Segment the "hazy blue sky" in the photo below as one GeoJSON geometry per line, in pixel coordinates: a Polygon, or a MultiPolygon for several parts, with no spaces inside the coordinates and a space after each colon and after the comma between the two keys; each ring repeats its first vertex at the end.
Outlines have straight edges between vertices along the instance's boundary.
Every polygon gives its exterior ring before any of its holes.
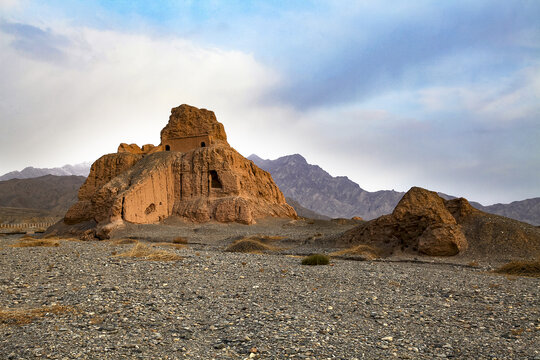
{"type": "Polygon", "coordinates": [[[393,189],[405,191],[416,185],[490,204],[540,196],[540,1],[263,1],[44,1],[0,0],[0,174],[29,166],[48,167],[94,160],[103,154],[116,151],[119,142],[159,143],[159,132],[166,123],[171,108],[184,103],[211,109],[225,126],[231,145],[246,156],[255,153],[266,159],[298,152],[334,175],[346,175],[367,190],[393,189]]]}

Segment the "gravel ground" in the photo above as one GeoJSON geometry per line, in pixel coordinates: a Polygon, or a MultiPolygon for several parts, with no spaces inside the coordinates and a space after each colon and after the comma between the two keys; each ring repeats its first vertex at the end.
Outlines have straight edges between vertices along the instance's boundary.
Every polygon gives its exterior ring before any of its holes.
{"type": "Polygon", "coordinates": [[[365,262],[334,260],[330,266],[301,266],[298,256],[223,253],[221,246],[191,245],[183,249],[168,249],[183,256],[182,260],[166,262],[117,257],[113,255],[128,250],[134,245],[113,245],[109,242],[62,241],[59,247],[12,248],[15,237],[0,237],[0,309],[38,309],[48,306],[64,306],[61,311],[52,311],[25,324],[16,324],[0,316],[0,359],[26,359],[41,358],[64,359],[82,358],[95,359],[247,359],[374,359],[393,358],[416,359],[451,358],[478,359],[540,359],[540,279],[494,275],[484,269],[450,265],[403,262],[365,262]]]}

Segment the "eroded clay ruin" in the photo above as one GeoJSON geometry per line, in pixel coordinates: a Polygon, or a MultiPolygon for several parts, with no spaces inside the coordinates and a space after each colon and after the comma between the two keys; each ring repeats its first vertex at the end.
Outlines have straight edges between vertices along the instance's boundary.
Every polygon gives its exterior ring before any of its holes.
{"type": "Polygon", "coordinates": [[[251,224],[257,219],[267,217],[297,217],[294,209],[286,203],[284,196],[268,173],[260,169],[251,161],[246,159],[229,145],[223,125],[218,122],[213,112],[205,109],[199,109],[185,104],[172,109],[168,124],[161,132],[161,144],[157,146],[148,144],[140,147],[135,144],[120,144],[117,153],[104,155],[93,164],[89,175],[79,192],[79,200],[65,215],[64,222],[71,225],[89,222],[96,222],[96,236],[106,238],[111,231],[127,222],[139,224],[156,223],[173,216],[196,222],[235,222],[251,224]]]}

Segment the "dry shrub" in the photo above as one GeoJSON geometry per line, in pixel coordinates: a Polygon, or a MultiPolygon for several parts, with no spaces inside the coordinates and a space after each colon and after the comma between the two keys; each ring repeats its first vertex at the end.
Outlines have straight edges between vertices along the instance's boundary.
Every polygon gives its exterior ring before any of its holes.
{"type": "Polygon", "coordinates": [[[224,250],[227,252],[254,253],[260,253],[266,251],[271,251],[277,249],[256,239],[249,238],[245,238],[236,241],[230,245],[224,250]]]}
{"type": "Polygon", "coordinates": [[[540,277],[540,259],[530,261],[513,261],[495,270],[496,273],[512,275],[523,276],[536,277],[540,277]]]}
{"type": "Polygon", "coordinates": [[[73,308],[67,306],[57,305],[52,306],[45,306],[40,308],[22,309],[10,309],[8,308],[0,309],[0,325],[22,325],[30,323],[36,319],[46,316],[48,314],[59,314],[67,312],[72,312],[73,308]]]}
{"type": "Polygon", "coordinates": [[[155,243],[151,245],[154,246],[163,246],[170,247],[178,249],[182,249],[186,247],[186,245],[185,244],[177,243],[159,242],[160,243],[155,243]]]}
{"type": "Polygon", "coordinates": [[[331,256],[338,257],[351,258],[365,260],[372,260],[380,258],[382,253],[378,248],[368,245],[362,245],[362,244],[351,248],[332,253],[331,256]]]}
{"type": "Polygon", "coordinates": [[[130,250],[116,256],[125,257],[141,258],[145,260],[158,261],[174,261],[182,259],[182,257],[175,253],[169,251],[163,250],[157,250],[146,244],[139,242],[137,242],[130,250]]]}
{"type": "Polygon", "coordinates": [[[174,244],[188,244],[188,240],[182,237],[178,237],[172,240],[173,245],[174,244]]]}
{"type": "Polygon", "coordinates": [[[133,239],[126,238],[124,239],[119,239],[111,240],[111,245],[119,245],[132,244],[137,243],[137,240],[133,239]]]}
{"type": "Polygon", "coordinates": [[[81,241],[80,239],[73,237],[66,237],[54,236],[50,236],[46,238],[45,237],[42,239],[53,240],[70,241],[81,241]]]}
{"type": "Polygon", "coordinates": [[[54,239],[42,239],[26,238],[22,237],[24,238],[20,238],[18,242],[10,246],[13,247],[57,247],[60,245],[58,240],[54,239]]]}

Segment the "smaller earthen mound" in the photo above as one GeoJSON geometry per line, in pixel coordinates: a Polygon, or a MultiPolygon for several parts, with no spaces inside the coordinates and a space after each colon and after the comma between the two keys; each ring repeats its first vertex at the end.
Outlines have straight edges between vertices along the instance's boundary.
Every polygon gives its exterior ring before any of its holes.
{"type": "Polygon", "coordinates": [[[434,256],[453,256],[465,250],[468,246],[466,238],[456,220],[445,206],[445,201],[434,192],[413,186],[403,197],[394,210],[392,214],[383,216],[365,223],[345,233],[341,240],[349,244],[365,244],[374,246],[381,250],[381,256],[387,256],[392,254],[397,250],[434,256]]]}
{"type": "Polygon", "coordinates": [[[227,252],[254,253],[260,253],[266,251],[275,250],[275,248],[258,240],[250,238],[246,238],[242,239],[236,241],[230,245],[224,250],[227,252]]]}
{"type": "Polygon", "coordinates": [[[487,214],[472,207],[466,199],[443,200],[434,192],[415,187],[407,192],[391,214],[383,216],[360,225],[343,234],[338,242],[342,245],[361,244],[375,246],[381,250],[383,256],[388,256],[398,252],[436,256],[449,256],[465,253],[475,257],[502,260],[514,258],[533,258],[540,253],[540,230],[531,225],[497,215],[487,214]]]}

